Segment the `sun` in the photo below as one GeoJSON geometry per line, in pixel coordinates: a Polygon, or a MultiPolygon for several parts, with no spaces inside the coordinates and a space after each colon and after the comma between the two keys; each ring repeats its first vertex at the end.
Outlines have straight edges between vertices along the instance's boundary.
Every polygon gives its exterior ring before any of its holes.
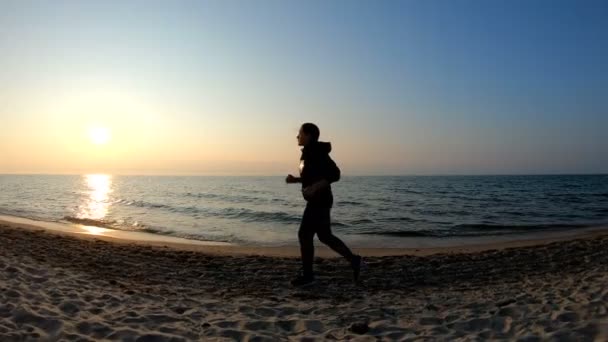
{"type": "Polygon", "coordinates": [[[97,126],[89,129],[89,138],[92,143],[96,145],[102,145],[106,144],[110,141],[111,137],[111,134],[109,129],[105,127],[97,126]]]}

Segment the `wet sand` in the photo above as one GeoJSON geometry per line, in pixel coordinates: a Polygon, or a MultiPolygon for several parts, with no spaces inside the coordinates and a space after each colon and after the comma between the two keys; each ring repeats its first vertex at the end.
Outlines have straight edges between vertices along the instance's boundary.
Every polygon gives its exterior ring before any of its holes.
{"type": "MultiPolygon", "coordinates": [[[[353,284],[348,264],[340,258],[316,258],[317,284],[307,289],[293,289],[288,283],[300,267],[296,248],[270,249],[152,243],[143,244],[111,237],[55,232],[31,225],[2,222],[0,226],[0,341],[116,340],[137,341],[244,340],[263,341],[315,339],[322,340],[479,340],[496,339],[517,340],[608,341],[608,236],[606,230],[567,237],[472,247],[391,251],[392,256],[385,256],[378,250],[356,250],[364,255],[369,265],[360,284],[353,284]]],[[[321,249],[321,256],[332,256],[331,252],[321,249]]]]}

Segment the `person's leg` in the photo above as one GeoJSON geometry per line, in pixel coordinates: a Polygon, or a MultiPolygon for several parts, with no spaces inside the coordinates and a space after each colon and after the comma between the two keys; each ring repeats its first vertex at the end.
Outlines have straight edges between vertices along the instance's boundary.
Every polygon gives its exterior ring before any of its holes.
{"type": "Polygon", "coordinates": [[[298,233],[298,237],[300,245],[304,277],[313,277],[314,246],[314,242],[313,241],[316,228],[315,225],[315,216],[313,210],[306,206],[298,233]]]}
{"type": "Polygon", "coordinates": [[[336,252],[345,258],[352,263],[354,255],[344,242],[334,235],[331,230],[331,225],[330,212],[331,208],[321,208],[318,212],[317,231],[317,235],[320,241],[328,246],[336,252]]]}

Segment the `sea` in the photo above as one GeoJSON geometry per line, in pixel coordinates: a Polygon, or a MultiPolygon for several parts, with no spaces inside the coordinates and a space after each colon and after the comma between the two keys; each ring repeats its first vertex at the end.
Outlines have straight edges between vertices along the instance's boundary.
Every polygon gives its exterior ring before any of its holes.
{"type": "MultiPolygon", "coordinates": [[[[332,229],[335,234],[353,245],[364,247],[391,247],[410,246],[413,241],[435,241],[438,246],[443,241],[500,241],[553,232],[574,232],[589,228],[608,225],[608,175],[531,175],[526,176],[345,176],[332,186],[335,200],[332,212],[332,229]]],[[[91,174],[87,175],[0,175],[0,214],[40,220],[118,229],[197,240],[226,242],[239,245],[262,246],[297,245],[297,232],[305,204],[298,184],[286,184],[284,177],[198,176],[128,176],[91,174]]]]}

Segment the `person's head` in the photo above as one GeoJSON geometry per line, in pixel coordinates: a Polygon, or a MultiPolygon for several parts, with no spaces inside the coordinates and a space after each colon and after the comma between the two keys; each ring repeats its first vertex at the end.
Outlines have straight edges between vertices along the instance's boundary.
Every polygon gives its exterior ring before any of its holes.
{"type": "Polygon", "coordinates": [[[300,128],[299,132],[297,137],[299,146],[306,146],[310,144],[318,141],[320,133],[319,128],[315,124],[311,123],[304,123],[300,128]]]}

